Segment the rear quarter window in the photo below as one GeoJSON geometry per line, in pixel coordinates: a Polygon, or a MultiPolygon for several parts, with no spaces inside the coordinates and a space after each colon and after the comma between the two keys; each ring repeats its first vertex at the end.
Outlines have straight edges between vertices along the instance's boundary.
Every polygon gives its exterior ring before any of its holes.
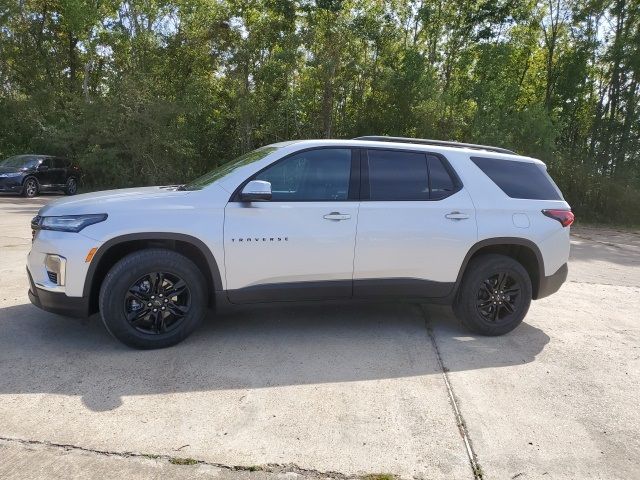
{"type": "Polygon", "coordinates": [[[559,190],[542,165],[536,163],[523,161],[515,161],[482,157],[471,157],[472,162],[477,166],[506,194],[511,198],[541,200],[563,200],[559,190]]]}

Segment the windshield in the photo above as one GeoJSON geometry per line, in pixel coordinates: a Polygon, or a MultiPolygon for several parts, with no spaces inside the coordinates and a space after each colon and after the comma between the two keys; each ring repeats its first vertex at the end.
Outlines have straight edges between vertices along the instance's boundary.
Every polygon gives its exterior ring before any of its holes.
{"type": "Polygon", "coordinates": [[[0,167],[19,168],[31,168],[36,166],[39,162],[39,158],[31,156],[23,155],[18,155],[7,158],[0,163],[0,167]]]}
{"type": "Polygon", "coordinates": [[[182,188],[185,190],[198,190],[207,186],[238,168],[260,160],[279,148],[272,146],[265,146],[249,152],[227,163],[220,166],[187,184],[182,188]]]}

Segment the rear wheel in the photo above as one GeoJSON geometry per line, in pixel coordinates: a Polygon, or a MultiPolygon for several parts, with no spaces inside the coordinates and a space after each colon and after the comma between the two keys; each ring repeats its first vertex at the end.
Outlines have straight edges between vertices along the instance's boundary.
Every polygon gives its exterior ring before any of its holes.
{"type": "Polygon", "coordinates": [[[77,180],[73,177],[69,177],[65,185],[64,192],[67,195],[73,195],[77,193],[77,180]]]}
{"type": "Polygon", "coordinates": [[[148,249],[133,253],[123,258],[109,271],[102,284],[99,299],[99,303],[102,319],[108,331],[119,340],[131,347],[144,349],[161,348],[173,345],[183,340],[197,327],[205,316],[207,303],[206,290],[206,282],[200,270],[187,258],[171,250],[159,249],[148,249]]]}
{"type": "Polygon", "coordinates": [[[493,336],[505,334],[516,328],[522,321],[528,312],[532,295],[531,280],[526,270],[519,262],[507,256],[495,254],[490,254],[477,257],[470,262],[464,277],[453,309],[461,323],[474,333],[493,336]]]}
{"type": "Polygon", "coordinates": [[[22,195],[28,198],[32,198],[37,196],[39,189],[39,185],[37,179],[33,177],[29,177],[24,181],[23,186],[22,195]]]}

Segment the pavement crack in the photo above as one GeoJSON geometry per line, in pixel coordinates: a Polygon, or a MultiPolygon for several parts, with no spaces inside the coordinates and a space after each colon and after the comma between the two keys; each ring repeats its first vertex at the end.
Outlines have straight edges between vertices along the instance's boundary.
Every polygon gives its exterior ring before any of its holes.
{"type": "MultiPolygon", "coordinates": [[[[332,471],[321,471],[303,468],[295,464],[280,464],[272,463],[261,465],[242,466],[238,465],[230,465],[189,458],[184,458],[163,454],[154,454],[137,452],[104,450],[84,447],[75,445],[46,441],[24,439],[0,436],[0,442],[30,446],[68,451],[75,451],[108,457],[162,460],[175,465],[204,465],[230,471],[245,472],[257,472],[279,474],[294,473],[312,479],[356,480],[373,478],[379,476],[374,474],[350,475],[332,471]]],[[[389,478],[400,478],[394,475],[388,475],[389,478]]]]}
{"type": "Polygon", "coordinates": [[[483,480],[483,473],[472,444],[467,427],[451,383],[448,374],[448,370],[444,364],[435,336],[430,320],[429,314],[424,305],[419,305],[425,321],[425,326],[432,345],[434,349],[436,356],[448,394],[458,428],[460,434],[463,440],[468,459],[472,470],[474,480],[483,480]]]}

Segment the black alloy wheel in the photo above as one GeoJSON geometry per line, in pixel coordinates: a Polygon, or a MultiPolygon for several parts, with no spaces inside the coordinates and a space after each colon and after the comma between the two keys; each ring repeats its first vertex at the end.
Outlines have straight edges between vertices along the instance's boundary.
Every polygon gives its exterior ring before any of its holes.
{"type": "Polygon", "coordinates": [[[476,302],[476,307],[480,315],[490,322],[498,323],[516,311],[518,298],[520,294],[520,287],[517,280],[512,277],[508,272],[500,272],[486,279],[481,285],[478,291],[476,302]]]}
{"type": "Polygon", "coordinates": [[[147,349],[168,347],[179,343],[192,333],[203,320],[207,312],[209,297],[207,282],[199,268],[188,258],[172,250],[161,248],[148,248],[133,252],[123,257],[109,270],[100,287],[98,306],[104,325],[113,336],[127,345],[136,348],[147,349]]]}
{"type": "Polygon", "coordinates": [[[453,306],[456,316],[465,327],[475,333],[492,336],[501,335],[509,332],[516,328],[523,320],[527,313],[531,302],[533,289],[529,273],[520,262],[511,257],[499,254],[483,254],[471,260],[466,269],[453,306]]]}
{"type": "Polygon", "coordinates": [[[162,334],[170,332],[179,327],[188,313],[191,305],[191,298],[189,289],[184,280],[175,274],[167,272],[151,272],[135,281],[129,288],[124,299],[124,308],[127,321],[139,332],[147,334],[162,334]]]}

